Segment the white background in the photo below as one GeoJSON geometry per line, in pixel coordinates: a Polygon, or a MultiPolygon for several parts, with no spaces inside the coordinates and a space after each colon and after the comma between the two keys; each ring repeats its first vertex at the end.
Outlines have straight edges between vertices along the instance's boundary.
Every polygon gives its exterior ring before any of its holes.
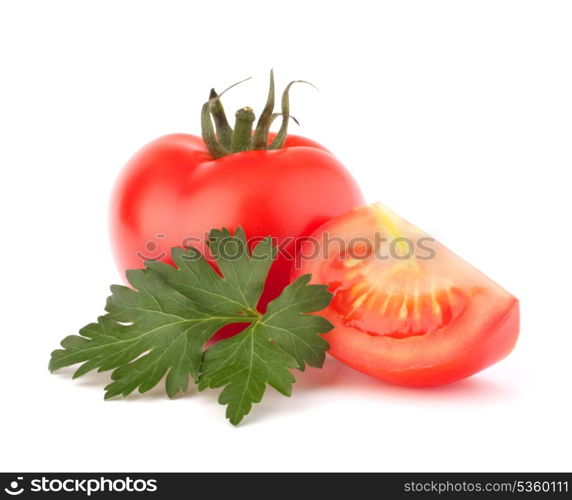
{"type": "Polygon", "coordinates": [[[571,470],[570,400],[572,345],[571,299],[572,37],[572,3],[564,1],[411,1],[377,2],[244,1],[2,1],[0,5],[1,310],[0,379],[0,471],[290,471],[294,470],[457,471],[571,470]],[[274,66],[280,86],[298,77],[315,82],[321,92],[302,86],[292,89],[292,113],[303,123],[299,132],[327,145],[350,168],[370,201],[380,201],[438,238],[521,299],[522,333],[516,349],[508,359],[465,381],[426,391],[389,386],[331,361],[323,369],[301,374],[290,400],[271,391],[238,429],[228,424],[214,394],[189,393],[171,402],[158,389],[147,395],[104,403],[102,389],[108,375],[94,375],[72,382],[69,370],[53,376],[46,371],[49,355],[61,339],[101,314],[110,283],[119,281],[108,243],[107,210],[111,187],[124,162],[147,141],[170,132],[199,132],[199,109],[212,85],[220,88],[250,75],[256,78],[227,95],[227,109],[263,105],[269,68],[274,66]]]}

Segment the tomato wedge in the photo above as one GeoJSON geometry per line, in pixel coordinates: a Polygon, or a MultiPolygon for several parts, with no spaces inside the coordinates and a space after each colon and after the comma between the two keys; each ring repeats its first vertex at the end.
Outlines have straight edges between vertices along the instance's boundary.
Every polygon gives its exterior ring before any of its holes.
{"type": "Polygon", "coordinates": [[[519,303],[517,299],[479,271],[423,232],[380,204],[357,208],[324,224],[301,246],[300,259],[293,272],[293,278],[311,272],[313,283],[327,284],[334,297],[329,307],[321,313],[333,323],[335,328],[325,336],[330,345],[330,354],[351,367],[385,381],[408,386],[427,386],[448,383],[467,377],[504,358],[514,347],[519,332],[519,303]]]}

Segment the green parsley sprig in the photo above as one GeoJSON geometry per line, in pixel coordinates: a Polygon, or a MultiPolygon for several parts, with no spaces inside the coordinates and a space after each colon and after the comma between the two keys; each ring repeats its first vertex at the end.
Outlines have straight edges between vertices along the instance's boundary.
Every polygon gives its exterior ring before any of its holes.
{"type": "Polygon", "coordinates": [[[67,336],[61,343],[62,348],[52,352],[49,368],[52,372],[67,366],[80,364],[73,377],[79,377],[95,369],[101,372],[111,370],[111,383],[105,387],[105,399],[127,395],[136,390],[143,393],[153,388],[166,376],[166,392],[171,398],[187,389],[191,378],[197,383],[199,390],[223,387],[218,402],[227,406],[226,416],[235,426],[250,412],[252,404],[261,401],[267,385],[290,397],[295,380],[292,369],[303,371],[306,365],[322,367],[328,344],[320,335],[334,328],[324,317],[312,314],[328,306],[332,296],[325,285],[309,285],[310,275],[300,277],[283,290],[282,294],[268,305],[266,313],[260,313],[256,307],[276,251],[269,238],[264,239],[249,252],[244,231],[239,228],[232,236],[227,229],[210,231],[209,247],[220,273],[216,271],[195,248],[173,248],[172,258],[176,267],[160,262],[147,262],[144,269],[126,271],[130,287],[113,285],[105,308],[106,314],[81,329],[79,335],[67,336]],[[206,343],[221,327],[235,323],[249,324],[241,333],[206,348],[206,343]]]}

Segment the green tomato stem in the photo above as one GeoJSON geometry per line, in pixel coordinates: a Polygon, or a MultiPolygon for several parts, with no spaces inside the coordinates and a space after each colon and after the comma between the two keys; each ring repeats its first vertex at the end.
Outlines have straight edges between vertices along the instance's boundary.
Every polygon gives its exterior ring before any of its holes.
{"type": "Polygon", "coordinates": [[[232,135],[231,152],[234,153],[252,149],[252,129],[255,118],[255,115],[253,111],[250,107],[245,107],[236,111],[236,119],[233,136],[232,135]]]}
{"type": "Polygon", "coordinates": [[[266,102],[253,134],[254,112],[249,106],[237,111],[234,131],[228,121],[221,100],[222,95],[228,90],[245,81],[238,82],[232,85],[219,94],[212,88],[209,99],[203,106],[201,110],[201,124],[203,140],[214,160],[233,153],[251,150],[275,150],[283,147],[287,136],[290,118],[298,124],[297,120],[290,115],[289,102],[289,90],[294,83],[310,83],[298,80],[289,83],[282,94],[280,113],[274,113],[275,97],[274,71],[270,70],[269,90],[266,102]],[[271,144],[268,144],[269,133],[273,120],[278,117],[282,118],[280,128],[271,144]]]}

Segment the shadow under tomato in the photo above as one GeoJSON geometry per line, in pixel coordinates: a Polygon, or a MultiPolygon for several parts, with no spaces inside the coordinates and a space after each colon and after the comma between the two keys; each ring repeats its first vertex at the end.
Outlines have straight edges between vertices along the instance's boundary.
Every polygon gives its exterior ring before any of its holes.
{"type": "Polygon", "coordinates": [[[319,390],[335,388],[342,391],[348,390],[354,392],[366,393],[388,397],[398,397],[406,399],[416,398],[429,399],[445,399],[487,400],[493,400],[509,398],[512,393],[507,387],[477,375],[448,384],[429,387],[409,387],[390,384],[359,372],[328,356],[322,369],[308,368],[305,373],[295,372],[297,380],[295,387],[296,392],[319,390]]]}
{"type": "Polygon", "coordinates": [[[430,408],[473,407],[474,409],[512,399],[514,394],[509,387],[477,375],[460,381],[441,386],[416,388],[393,385],[353,370],[329,356],[322,369],[310,368],[303,373],[294,371],[297,382],[293,388],[292,398],[285,398],[271,388],[267,388],[262,403],[253,406],[253,410],[239,426],[242,427],[276,418],[282,419],[285,415],[298,415],[316,405],[327,404],[336,399],[344,399],[343,404],[351,404],[351,400],[372,401],[380,404],[378,410],[381,416],[392,404],[400,404],[420,410],[430,408]]]}

